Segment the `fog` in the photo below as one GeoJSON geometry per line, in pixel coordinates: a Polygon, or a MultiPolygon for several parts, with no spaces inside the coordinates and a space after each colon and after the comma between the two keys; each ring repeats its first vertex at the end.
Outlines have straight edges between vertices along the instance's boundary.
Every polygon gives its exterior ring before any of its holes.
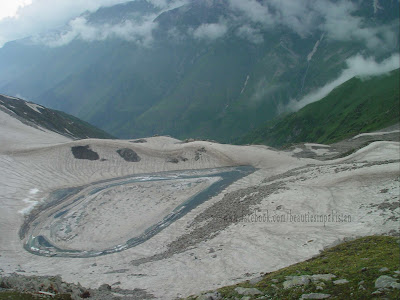
{"type": "Polygon", "coordinates": [[[400,67],[400,54],[393,54],[393,55],[380,63],[376,62],[374,58],[370,57],[365,58],[361,55],[357,55],[350,58],[346,61],[348,67],[342,71],[339,77],[313,92],[308,94],[298,101],[293,100],[287,105],[286,110],[292,111],[296,111],[309,104],[317,101],[328,95],[332,90],[352,78],[356,76],[363,78],[365,77],[381,75],[387,73],[400,67]]]}

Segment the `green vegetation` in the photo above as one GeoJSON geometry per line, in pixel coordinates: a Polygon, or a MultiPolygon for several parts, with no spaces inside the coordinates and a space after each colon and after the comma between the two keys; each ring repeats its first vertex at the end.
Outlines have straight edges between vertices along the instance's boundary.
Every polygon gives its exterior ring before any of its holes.
{"type": "Polygon", "coordinates": [[[381,129],[399,122],[400,103],[399,98],[399,68],[389,74],[365,79],[353,78],[336,88],[327,96],[321,100],[308,105],[298,111],[267,123],[266,125],[248,134],[236,142],[243,144],[251,143],[258,144],[264,144],[272,146],[281,146],[292,143],[309,142],[328,144],[336,142],[364,132],[368,132],[381,129]]]}
{"type": "MultiPolygon", "coordinates": [[[[380,276],[385,275],[392,276],[397,279],[399,275],[393,272],[400,270],[400,255],[399,238],[395,237],[381,236],[370,236],[343,243],[330,249],[324,250],[321,254],[314,258],[265,275],[258,283],[252,285],[248,281],[234,286],[225,287],[218,290],[223,299],[237,299],[242,297],[234,289],[238,287],[251,288],[256,288],[265,295],[268,295],[266,299],[299,299],[303,294],[316,293],[322,293],[331,295],[330,299],[368,299],[373,298],[372,293],[376,292],[375,282],[380,276]],[[319,283],[311,281],[308,285],[296,286],[286,289],[282,288],[287,276],[315,275],[317,274],[332,274],[336,276],[333,280],[321,280],[319,283]],[[335,285],[333,282],[340,279],[346,279],[349,283],[335,285]],[[316,287],[321,285],[322,289],[316,287]],[[382,270],[382,268],[387,268],[387,270],[382,270]]],[[[387,288],[381,292],[378,296],[388,299],[400,299],[400,289],[387,288]]],[[[260,295],[255,295],[253,299],[260,297],[260,295]]],[[[196,299],[192,297],[189,299],[196,299]]]]}
{"type": "MultiPolygon", "coordinates": [[[[51,47],[19,41],[8,43],[0,50],[0,89],[1,93],[29,95],[32,100],[48,107],[72,114],[120,138],[137,138],[155,135],[171,135],[181,139],[190,138],[211,139],[229,143],[264,124],[278,115],[280,105],[285,105],[291,98],[298,98],[331,81],[346,67],[346,60],[359,53],[381,61],[397,50],[382,47],[379,55],[373,50],[365,47],[365,43],[358,39],[340,41],[322,36],[320,20],[315,18],[315,32],[300,36],[287,26],[263,27],[257,28],[256,41],[249,35],[239,37],[238,33],[243,27],[241,13],[231,7],[228,1],[189,1],[185,9],[172,9],[164,12],[155,19],[160,24],[153,32],[154,41],[147,47],[138,46],[134,41],[126,41],[116,38],[89,42],[77,39],[62,47],[51,47]],[[215,40],[193,38],[192,32],[201,24],[218,23],[223,19],[230,27],[224,36],[215,40]],[[320,39],[319,47],[309,61],[308,56],[320,39]]],[[[144,1],[135,1],[125,5],[104,8],[87,16],[88,22],[113,24],[132,19],[136,15],[159,12],[158,8],[153,7],[144,1]]],[[[368,1],[358,1],[360,8],[355,13],[372,28],[379,27],[398,34],[398,3],[391,1],[380,1],[381,10],[375,15],[368,1]]]]}

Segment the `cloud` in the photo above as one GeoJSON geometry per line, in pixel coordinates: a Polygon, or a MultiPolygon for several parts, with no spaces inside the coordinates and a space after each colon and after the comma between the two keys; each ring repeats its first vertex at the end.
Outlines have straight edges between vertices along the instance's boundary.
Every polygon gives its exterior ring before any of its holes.
{"type": "Polygon", "coordinates": [[[389,72],[400,67],[400,55],[396,53],[380,63],[376,62],[373,57],[365,58],[360,55],[353,56],[346,61],[347,65],[346,69],[342,71],[338,78],[315,91],[305,96],[300,101],[293,100],[285,107],[290,111],[296,111],[309,104],[320,100],[329,94],[333,89],[354,77],[365,77],[381,75],[389,72]]]}
{"type": "Polygon", "coordinates": [[[250,25],[246,24],[240,27],[239,27],[236,33],[238,36],[244,39],[246,39],[250,42],[255,44],[259,44],[264,42],[264,39],[262,35],[259,30],[259,29],[254,28],[250,25]]]}
{"type": "MultiPolygon", "coordinates": [[[[316,34],[325,33],[326,40],[357,41],[364,43],[366,48],[383,53],[394,51],[398,43],[398,24],[382,26],[369,25],[368,21],[357,15],[362,1],[342,0],[297,0],[293,1],[271,0],[226,0],[232,13],[224,15],[224,22],[202,24],[197,28],[185,32],[198,39],[214,40],[222,37],[231,30],[235,32],[238,37],[255,44],[263,42],[264,38],[261,32],[269,30],[274,30],[279,26],[287,27],[303,38],[316,34]]],[[[94,11],[101,6],[108,6],[126,2],[129,0],[17,0],[21,1],[32,1],[32,5],[21,6],[17,12],[19,17],[0,19],[0,47],[8,41],[40,34],[51,29],[59,28],[78,16],[85,11],[94,11]]],[[[94,36],[99,39],[103,36],[127,37],[129,39],[140,36],[145,39],[139,32],[149,32],[149,24],[135,24],[127,22],[122,23],[110,29],[106,25],[101,28],[89,28],[89,24],[83,24],[81,19],[72,24],[76,30],[61,36],[60,44],[75,38],[82,38],[94,36]],[[77,29],[81,29],[81,33],[77,33],[77,29]]],[[[147,0],[161,12],[181,6],[190,2],[189,0],[147,0]]],[[[371,11],[384,8],[378,1],[371,1],[371,11]]],[[[207,1],[210,5],[219,1],[207,1]]],[[[5,1],[16,1],[14,0],[1,0],[5,1]]]]}
{"type": "Polygon", "coordinates": [[[4,0],[0,2],[0,20],[5,18],[8,17],[16,17],[17,15],[18,10],[23,7],[32,3],[32,0],[22,0],[4,1],[4,0]]]}
{"type": "Polygon", "coordinates": [[[395,33],[390,26],[378,26],[370,27],[366,25],[366,20],[360,17],[354,15],[358,8],[357,4],[343,0],[338,3],[334,3],[329,1],[324,0],[315,3],[315,8],[325,20],[318,26],[321,30],[327,33],[327,37],[333,40],[348,41],[358,40],[364,42],[368,48],[378,50],[383,48],[393,48],[396,44],[397,39],[395,33]]]}
{"type": "Polygon", "coordinates": [[[194,30],[193,29],[189,31],[194,37],[198,39],[202,39],[215,40],[223,36],[227,33],[228,29],[228,26],[224,23],[207,23],[201,25],[194,30]]]}
{"type": "MultiPolygon", "coordinates": [[[[356,40],[364,43],[369,49],[386,51],[395,49],[398,40],[397,35],[397,31],[390,26],[368,26],[366,20],[356,14],[358,11],[360,3],[348,0],[300,0],[292,1],[270,0],[266,1],[246,0],[229,0],[230,7],[246,19],[254,24],[258,24],[263,26],[267,29],[273,29],[277,26],[284,26],[289,28],[303,38],[308,36],[318,31],[326,32],[326,37],[331,40],[348,41],[356,40]]],[[[373,3],[371,3],[371,9],[373,9],[373,3]]]]}
{"type": "Polygon", "coordinates": [[[76,39],[90,42],[93,41],[105,40],[109,38],[119,38],[137,43],[138,44],[146,47],[150,45],[153,40],[152,31],[157,27],[157,23],[153,22],[155,15],[144,16],[140,21],[133,21],[127,20],[118,24],[109,24],[95,25],[89,24],[84,17],[78,17],[69,22],[69,27],[67,31],[43,36],[35,36],[34,41],[46,44],[51,47],[57,47],[65,45],[76,39]]]}
{"type": "Polygon", "coordinates": [[[246,17],[250,20],[257,23],[267,24],[269,25],[273,24],[273,17],[270,13],[268,7],[261,2],[254,0],[229,0],[229,4],[233,9],[242,13],[246,17]]]}
{"type": "MultiPolygon", "coordinates": [[[[31,4],[19,8],[15,17],[10,17],[0,20],[0,48],[5,43],[9,41],[27,37],[36,34],[59,27],[67,23],[68,21],[86,11],[94,11],[103,6],[109,6],[129,1],[127,0],[87,0],[83,1],[59,0],[32,0],[31,4]]],[[[1,0],[4,1],[15,1],[13,0],[1,0]]]]}

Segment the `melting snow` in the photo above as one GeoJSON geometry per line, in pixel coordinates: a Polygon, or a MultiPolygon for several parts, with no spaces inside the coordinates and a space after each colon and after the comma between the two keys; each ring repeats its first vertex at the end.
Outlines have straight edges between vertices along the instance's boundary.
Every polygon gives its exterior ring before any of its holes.
{"type": "Polygon", "coordinates": [[[248,81],[250,77],[251,76],[247,75],[246,80],[243,87],[241,91],[241,95],[243,93],[248,83],[248,81]]]}
{"type": "Polygon", "coordinates": [[[31,108],[33,110],[39,113],[41,113],[41,111],[39,111],[39,107],[41,109],[45,109],[41,106],[33,103],[25,102],[27,106],[31,108]]]}
{"type": "Polygon", "coordinates": [[[2,94],[0,94],[2,96],[9,99],[20,100],[20,99],[15,97],[9,96],[2,94]]]}
{"type": "Polygon", "coordinates": [[[321,38],[316,42],[314,46],[312,51],[308,54],[307,59],[308,63],[312,58],[313,56],[316,52],[320,43],[322,40],[324,36],[324,34],[322,34],[321,38]]]}
{"type": "Polygon", "coordinates": [[[28,214],[39,202],[39,201],[32,199],[39,191],[39,189],[35,188],[34,188],[29,191],[29,196],[22,201],[30,205],[20,210],[19,213],[23,214],[24,215],[28,214]]]}
{"type": "Polygon", "coordinates": [[[356,139],[360,137],[366,136],[370,136],[383,135],[387,134],[400,133],[400,130],[394,130],[396,131],[384,132],[367,133],[365,133],[359,134],[353,137],[352,139],[356,139]]]}

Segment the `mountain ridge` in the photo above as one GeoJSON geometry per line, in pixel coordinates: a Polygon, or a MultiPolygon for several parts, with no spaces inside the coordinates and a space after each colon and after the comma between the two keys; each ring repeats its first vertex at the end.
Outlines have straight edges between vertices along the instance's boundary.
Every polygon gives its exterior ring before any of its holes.
{"type": "MultiPolygon", "coordinates": [[[[191,137],[208,138],[228,142],[258,127],[279,114],[279,107],[310,92],[335,79],[346,66],[347,59],[360,53],[366,57],[373,55],[379,63],[398,48],[398,33],[389,46],[383,43],[379,51],[369,49],[363,40],[353,38],[335,39],[326,34],[318,17],[313,30],[303,35],[274,19],[276,7],[269,7],[272,25],[265,24],[265,20],[252,20],[247,11],[241,9],[235,1],[189,1],[186,5],[163,11],[141,0],[107,8],[103,8],[94,13],[81,16],[76,20],[82,30],[91,30],[100,36],[88,41],[78,34],[68,44],[49,47],[45,45],[18,41],[6,44],[0,51],[0,90],[9,94],[19,94],[43,105],[70,113],[119,137],[126,138],[168,134],[182,139],[191,137]]],[[[372,37],[379,40],[378,33],[384,29],[387,33],[398,32],[398,13],[393,2],[384,2],[380,11],[375,14],[366,2],[351,1],[352,5],[360,5],[352,14],[355,22],[362,20],[363,31],[370,26],[377,35],[372,37]]],[[[58,43],[63,41],[65,31],[74,33],[74,21],[59,36],[58,43]]],[[[255,1],[262,10],[266,2],[255,1]]],[[[51,35],[46,41],[54,42],[51,35]]]]}
{"type": "Polygon", "coordinates": [[[334,89],[326,97],[308,105],[296,112],[287,114],[273,120],[238,140],[238,143],[260,143],[278,147],[294,143],[307,142],[312,143],[330,144],[361,133],[377,130],[399,123],[400,119],[399,86],[398,87],[400,68],[387,74],[362,79],[354,77],[334,89]]]}
{"type": "Polygon", "coordinates": [[[27,125],[36,128],[44,128],[69,138],[75,139],[90,138],[110,139],[115,137],[75,117],[61,111],[52,110],[32,102],[21,99],[0,94],[0,110],[6,113],[27,125]]]}

